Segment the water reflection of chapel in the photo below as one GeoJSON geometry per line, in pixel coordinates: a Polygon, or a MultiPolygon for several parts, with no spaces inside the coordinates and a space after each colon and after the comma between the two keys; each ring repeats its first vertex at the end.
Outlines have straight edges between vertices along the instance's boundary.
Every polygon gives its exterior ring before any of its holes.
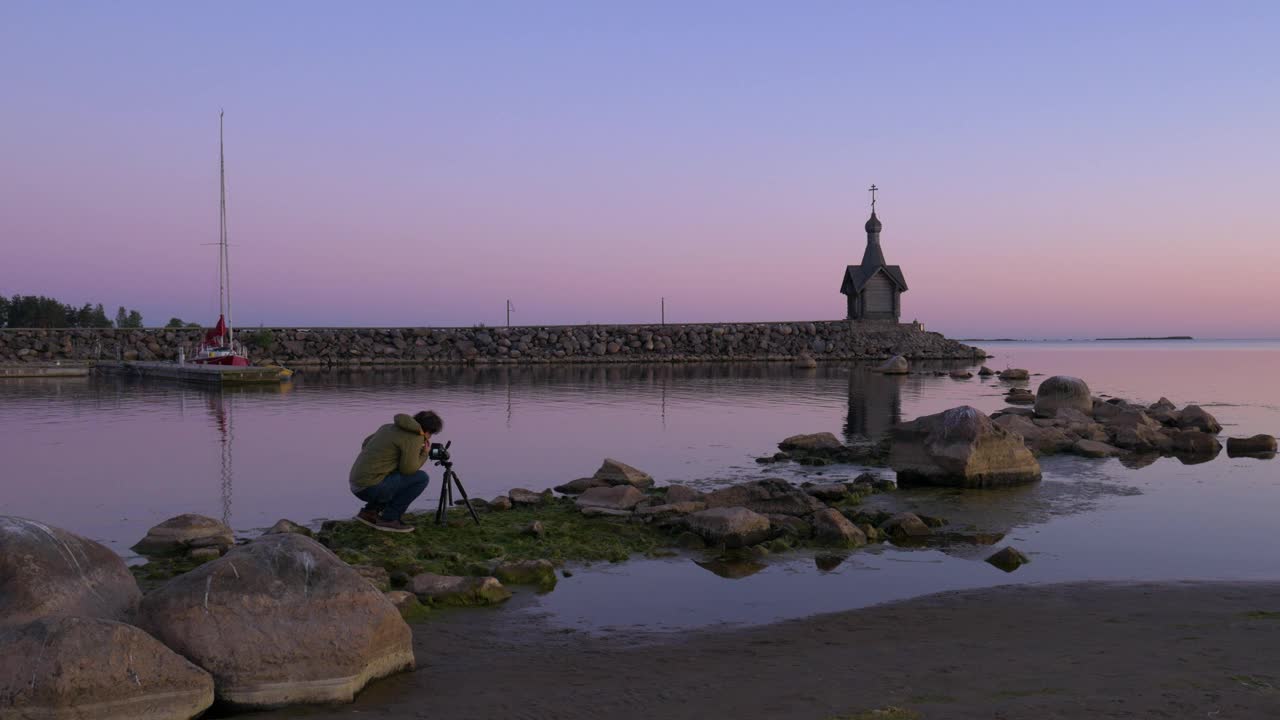
{"type": "Polygon", "coordinates": [[[847,319],[852,320],[873,320],[898,322],[901,314],[900,294],[908,289],[900,266],[886,264],[880,241],[882,225],[875,212],[875,194],[879,189],[873,184],[870,189],[872,196],[871,215],[864,227],[867,234],[866,244],[861,265],[847,265],[840,292],[847,296],[847,319]]]}
{"type": "Polygon", "coordinates": [[[846,440],[875,440],[887,434],[889,429],[902,420],[901,380],[897,377],[881,375],[870,371],[866,368],[853,368],[849,374],[848,395],[848,413],[843,430],[846,440]]]}

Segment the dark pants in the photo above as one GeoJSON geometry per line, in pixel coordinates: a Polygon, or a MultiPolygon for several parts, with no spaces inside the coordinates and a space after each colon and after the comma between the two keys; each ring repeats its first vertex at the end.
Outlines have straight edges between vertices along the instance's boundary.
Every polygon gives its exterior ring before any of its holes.
{"type": "Polygon", "coordinates": [[[365,488],[353,494],[367,503],[365,509],[381,513],[381,519],[388,521],[399,520],[412,502],[427,488],[429,481],[427,473],[421,470],[409,475],[402,475],[397,472],[390,473],[376,485],[365,488]]]}

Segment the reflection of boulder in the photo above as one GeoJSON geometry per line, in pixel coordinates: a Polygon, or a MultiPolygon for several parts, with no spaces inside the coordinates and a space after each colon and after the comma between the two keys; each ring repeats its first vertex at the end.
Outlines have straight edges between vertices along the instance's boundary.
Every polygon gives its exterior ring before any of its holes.
{"type": "Polygon", "coordinates": [[[311,702],[348,702],[370,680],[414,667],[411,633],[395,606],[363,577],[316,541],[296,533],[264,536],[194,570],[178,576],[144,598],[139,609],[140,625],[163,643],[214,675],[218,699],[232,704],[258,707],[311,702]]]}
{"type": "Polygon", "coordinates": [[[746,559],[728,559],[718,558],[713,560],[701,561],[695,561],[695,564],[721,577],[729,579],[741,579],[755,574],[765,569],[766,565],[756,560],[746,559]]]}
{"type": "Polygon", "coordinates": [[[1163,456],[1158,452],[1149,452],[1130,452],[1122,453],[1119,457],[1120,463],[1125,467],[1131,469],[1139,469],[1147,467],[1153,464],[1163,456]]]}
{"type": "Polygon", "coordinates": [[[0,630],[0,718],[127,720],[195,717],[213,704],[214,685],[210,675],[138,628],[115,621],[84,617],[55,617],[0,630]]]}
{"type": "Polygon", "coordinates": [[[141,594],[136,581],[119,555],[102,545],[64,530],[35,521],[11,516],[0,516],[0,625],[19,624],[51,616],[77,615],[123,620],[139,601],[141,594]]]}
{"type": "Polygon", "coordinates": [[[963,406],[898,425],[891,433],[892,443],[889,465],[898,473],[899,485],[915,484],[969,487],[987,487],[1016,484],[1040,480],[1040,466],[1018,435],[997,426],[983,413],[969,406],[963,406]]]}

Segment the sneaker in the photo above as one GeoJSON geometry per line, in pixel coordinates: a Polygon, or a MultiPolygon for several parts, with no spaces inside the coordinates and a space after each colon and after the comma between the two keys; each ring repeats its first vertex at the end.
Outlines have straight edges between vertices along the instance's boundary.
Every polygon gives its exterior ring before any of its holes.
{"type": "Polygon", "coordinates": [[[414,526],[408,525],[398,520],[387,521],[379,519],[373,526],[375,529],[388,532],[405,533],[410,533],[415,530],[414,526]]]}
{"type": "Polygon", "coordinates": [[[363,524],[372,528],[376,528],[377,523],[380,521],[379,515],[376,510],[368,509],[363,509],[356,515],[355,519],[363,524]]]}

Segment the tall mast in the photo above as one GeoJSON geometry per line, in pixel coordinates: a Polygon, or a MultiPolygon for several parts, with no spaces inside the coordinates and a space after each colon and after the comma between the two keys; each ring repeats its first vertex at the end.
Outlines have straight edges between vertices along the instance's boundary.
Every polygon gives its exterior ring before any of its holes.
{"type": "Polygon", "coordinates": [[[226,317],[227,335],[227,346],[232,348],[233,334],[233,325],[231,307],[231,292],[229,274],[229,262],[226,219],[226,195],[225,164],[223,130],[223,111],[220,110],[219,119],[220,179],[220,216],[219,220],[220,270],[220,306],[226,317]]]}

